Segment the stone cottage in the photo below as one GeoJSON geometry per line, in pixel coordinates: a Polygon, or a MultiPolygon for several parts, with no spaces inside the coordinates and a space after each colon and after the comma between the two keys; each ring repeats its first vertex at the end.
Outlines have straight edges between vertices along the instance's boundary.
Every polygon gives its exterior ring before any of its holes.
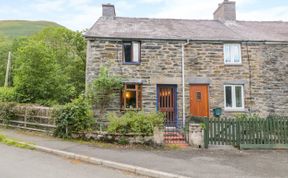
{"type": "Polygon", "coordinates": [[[215,11],[213,20],[193,20],[169,19],[117,17],[114,6],[106,3],[102,6],[103,14],[85,35],[88,43],[87,52],[87,58],[86,81],[88,86],[97,76],[100,66],[108,66],[111,75],[120,76],[123,80],[123,91],[120,91],[111,104],[109,110],[112,111],[123,112],[127,110],[160,111],[166,113],[167,124],[186,120],[190,116],[211,116],[213,108],[221,107],[224,115],[232,115],[236,113],[257,113],[266,116],[270,114],[288,115],[288,22],[276,21],[265,22],[251,21],[237,21],[236,16],[235,2],[224,0],[215,11]]]}

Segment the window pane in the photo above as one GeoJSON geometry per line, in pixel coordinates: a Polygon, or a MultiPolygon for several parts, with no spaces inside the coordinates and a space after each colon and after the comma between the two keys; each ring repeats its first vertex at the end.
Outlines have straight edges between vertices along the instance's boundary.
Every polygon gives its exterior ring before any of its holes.
{"type": "Polygon", "coordinates": [[[136,89],[135,84],[127,84],[126,87],[128,89],[136,89]]]}
{"type": "Polygon", "coordinates": [[[230,45],[226,44],[224,44],[224,59],[225,63],[230,63],[231,62],[230,49],[230,45]]]}
{"type": "Polygon", "coordinates": [[[240,61],[240,45],[237,44],[233,45],[232,45],[231,49],[232,47],[232,54],[231,55],[235,63],[239,63],[240,61]]]}
{"type": "Polygon", "coordinates": [[[224,62],[227,63],[240,63],[241,61],[241,45],[239,44],[224,44],[224,62]]]}
{"type": "Polygon", "coordinates": [[[236,98],[235,96],[236,100],[236,107],[242,107],[243,106],[242,99],[242,87],[240,86],[236,86],[235,88],[235,92],[236,98]]]}
{"type": "Polygon", "coordinates": [[[136,91],[126,91],[125,94],[124,98],[125,96],[126,98],[126,108],[130,108],[131,109],[136,108],[136,91]]]}
{"type": "Polygon", "coordinates": [[[140,46],[139,42],[133,42],[133,62],[139,62],[139,48],[140,46]]]}
{"type": "Polygon", "coordinates": [[[132,46],[131,43],[126,43],[122,44],[124,45],[124,52],[125,62],[132,62],[131,55],[132,46]]]}
{"type": "Polygon", "coordinates": [[[232,87],[230,86],[226,86],[225,89],[225,93],[226,107],[232,107],[232,87]]]}

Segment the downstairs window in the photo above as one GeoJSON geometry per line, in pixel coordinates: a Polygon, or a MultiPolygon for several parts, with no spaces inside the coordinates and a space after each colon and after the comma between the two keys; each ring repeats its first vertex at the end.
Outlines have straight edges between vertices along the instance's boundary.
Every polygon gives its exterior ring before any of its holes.
{"type": "Polygon", "coordinates": [[[224,99],[225,109],[228,110],[244,110],[244,96],[243,85],[225,85],[224,88],[224,99]]]}
{"type": "Polygon", "coordinates": [[[122,89],[121,100],[121,110],[141,110],[142,106],[142,86],[139,84],[125,84],[123,90],[122,89]]]}

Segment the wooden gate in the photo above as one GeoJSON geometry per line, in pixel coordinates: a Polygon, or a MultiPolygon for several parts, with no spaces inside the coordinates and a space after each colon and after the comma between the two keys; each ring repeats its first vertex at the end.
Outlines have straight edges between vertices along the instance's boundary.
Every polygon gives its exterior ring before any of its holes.
{"type": "Polygon", "coordinates": [[[177,124],[177,106],[176,101],[177,101],[176,97],[176,92],[177,88],[176,85],[158,85],[157,88],[158,93],[157,102],[158,103],[157,105],[158,111],[165,113],[166,120],[165,121],[165,125],[168,126],[176,126],[177,124]]]}

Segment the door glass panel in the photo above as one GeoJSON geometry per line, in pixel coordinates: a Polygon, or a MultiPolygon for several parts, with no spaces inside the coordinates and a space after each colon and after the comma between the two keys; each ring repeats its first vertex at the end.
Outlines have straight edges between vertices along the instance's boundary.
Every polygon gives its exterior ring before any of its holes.
{"type": "Polygon", "coordinates": [[[201,101],[201,96],[202,98],[201,93],[202,92],[196,92],[196,99],[197,101],[201,101]]]}
{"type": "Polygon", "coordinates": [[[226,86],[225,89],[225,95],[226,103],[226,107],[232,107],[232,87],[230,86],[226,86]]]}
{"type": "Polygon", "coordinates": [[[237,86],[235,87],[236,101],[236,107],[242,107],[243,103],[242,102],[242,87],[241,86],[237,86]]]}

